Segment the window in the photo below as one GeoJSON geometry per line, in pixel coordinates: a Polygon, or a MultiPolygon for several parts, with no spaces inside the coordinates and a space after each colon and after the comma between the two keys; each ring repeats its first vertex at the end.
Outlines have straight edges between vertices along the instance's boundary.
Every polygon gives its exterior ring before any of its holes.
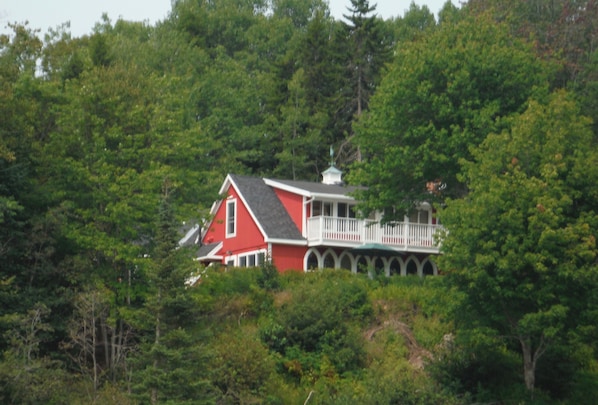
{"type": "Polygon", "coordinates": [[[312,204],[312,217],[316,217],[322,215],[322,202],[320,201],[313,201],[312,204]]]}
{"type": "Polygon", "coordinates": [[[412,210],[409,215],[409,221],[410,223],[423,224],[429,224],[429,212],[426,210],[412,210]]]}
{"type": "Polygon", "coordinates": [[[340,218],[356,218],[356,209],[355,205],[351,205],[346,203],[338,203],[337,206],[337,216],[340,218]]]}
{"type": "Polygon", "coordinates": [[[339,218],[356,218],[356,206],[352,204],[342,203],[341,202],[337,203],[324,201],[313,201],[312,204],[311,217],[324,216],[331,217],[335,216],[339,218]]]}
{"type": "Polygon", "coordinates": [[[236,200],[234,199],[232,200],[228,200],[226,206],[226,237],[234,237],[236,234],[236,200]]]}
{"type": "Polygon", "coordinates": [[[345,203],[338,203],[337,211],[339,219],[340,218],[346,218],[348,213],[347,206],[347,204],[345,203]]]}
{"type": "Polygon", "coordinates": [[[238,262],[238,267],[253,267],[262,265],[265,261],[265,255],[266,255],[265,251],[254,251],[256,252],[251,252],[243,255],[239,255],[238,262]]]}

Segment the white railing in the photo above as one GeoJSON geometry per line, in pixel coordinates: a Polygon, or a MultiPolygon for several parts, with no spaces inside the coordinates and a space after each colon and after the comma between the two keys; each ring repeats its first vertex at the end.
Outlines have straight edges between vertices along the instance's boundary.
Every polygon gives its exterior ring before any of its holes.
{"type": "Polygon", "coordinates": [[[319,216],[309,218],[307,224],[307,237],[310,244],[326,244],[344,246],[357,246],[368,243],[378,243],[405,250],[439,250],[434,237],[441,225],[416,224],[404,222],[398,222],[381,225],[377,221],[348,218],[340,218],[319,216]]]}

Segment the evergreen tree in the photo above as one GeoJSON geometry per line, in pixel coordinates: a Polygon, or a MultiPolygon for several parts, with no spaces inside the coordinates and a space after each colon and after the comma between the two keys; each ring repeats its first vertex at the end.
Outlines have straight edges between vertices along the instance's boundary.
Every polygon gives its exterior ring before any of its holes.
{"type": "Polygon", "coordinates": [[[191,258],[185,250],[178,247],[178,227],[170,201],[170,185],[165,183],[165,190],[159,207],[154,246],[151,254],[148,278],[150,282],[150,290],[146,298],[145,308],[138,317],[145,321],[139,324],[145,332],[142,338],[141,347],[145,349],[136,357],[134,362],[139,370],[134,377],[134,395],[141,400],[154,404],[176,400],[179,403],[209,403],[209,384],[204,380],[206,375],[200,371],[206,355],[195,338],[187,330],[197,322],[197,307],[184,283],[191,270],[191,258]]]}
{"type": "MultiPolygon", "coordinates": [[[[341,116],[336,118],[350,122],[359,117],[368,107],[370,99],[381,77],[385,64],[390,61],[393,42],[384,32],[385,27],[382,21],[373,13],[376,9],[376,5],[370,6],[369,0],[351,0],[350,15],[343,15],[348,22],[343,22],[345,31],[347,52],[346,67],[347,80],[343,95],[344,99],[341,116]]],[[[341,150],[343,159],[349,162],[356,160],[361,160],[361,151],[353,145],[353,130],[348,128],[345,141],[341,150]]]]}

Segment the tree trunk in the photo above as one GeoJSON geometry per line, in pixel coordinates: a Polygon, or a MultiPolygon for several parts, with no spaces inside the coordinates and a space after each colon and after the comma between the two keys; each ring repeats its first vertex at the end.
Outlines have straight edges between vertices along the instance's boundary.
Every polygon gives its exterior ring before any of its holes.
{"type": "Polygon", "coordinates": [[[522,343],[521,348],[523,352],[523,378],[525,382],[525,386],[528,390],[533,391],[536,380],[536,363],[532,357],[533,357],[530,346],[522,343]]]}
{"type": "Polygon", "coordinates": [[[522,351],[523,361],[523,367],[524,381],[527,389],[533,394],[534,389],[535,385],[535,380],[536,356],[534,356],[530,342],[526,339],[520,338],[520,342],[522,351]]]}
{"type": "MultiPolygon", "coordinates": [[[[158,308],[156,312],[155,340],[154,345],[158,345],[160,341],[160,336],[161,332],[160,325],[161,318],[160,320],[161,298],[161,289],[159,286],[158,291],[158,308]]],[[[156,388],[157,387],[153,387],[151,391],[151,399],[150,397],[151,404],[157,404],[158,400],[158,392],[156,388]]],[[[155,358],[153,365],[154,369],[157,369],[158,365],[158,362],[155,358]]]]}

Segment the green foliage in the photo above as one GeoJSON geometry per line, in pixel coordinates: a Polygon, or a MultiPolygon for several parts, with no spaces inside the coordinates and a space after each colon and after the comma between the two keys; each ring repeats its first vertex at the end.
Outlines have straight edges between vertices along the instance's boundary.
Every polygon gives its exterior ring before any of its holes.
{"type": "Polygon", "coordinates": [[[544,105],[531,101],[526,112],[513,119],[511,131],[489,136],[473,153],[475,161],[464,164],[466,171],[464,178],[471,191],[466,199],[450,201],[440,217],[451,232],[443,240],[444,254],[439,261],[455,287],[464,293],[467,316],[503,336],[513,338],[524,356],[527,389],[534,390],[533,373],[537,363],[550,346],[564,344],[571,332],[575,333],[593,310],[590,304],[596,284],[596,244],[593,235],[596,226],[594,190],[591,184],[598,179],[598,173],[593,168],[598,156],[595,152],[593,135],[586,119],[578,115],[578,108],[563,92],[553,94],[550,104],[544,105]]]}
{"type": "MultiPolygon", "coordinates": [[[[552,399],[581,403],[595,397],[598,297],[595,292],[596,164],[585,121],[564,100],[543,103],[548,82],[571,89],[586,116],[595,114],[596,51],[592,48],[596,2],[517,2],[509,0],[471,1],[460,9],[446,3],[436,24],[428,9],[412,5],[401,19],[382,21],[367,1],[352,1],[346,22],[334,21],[323,1],[186,0],[174,2],[172,13],[156,26],[102,17],[91,36],[72,38],[67,23],[40,38],[38,29],[10,23],[13,34],[0,37],[0,401],[8,403],[263,402],[272,403],[454,403],[471,399],[524,398],[512,383],[515,341],[499,342],[491,332],[478,344],[468,332],[466,319],[480,332],[482,321],[463,309],[462,302],[483,313],[485,304],[500,296],[521,318],[515,330],[521,334],[541,330],[550,343],[537,365],[537,385],[552,399]],[[449,195],[464,195],[465,185],[475,192],[453,219],[470,227],[450,231],[478,253],[470,255],[447,239],[446,249],[464,256],[455,268],[491,268],[493,278],[478,272],[460,279],[482,297],[473,303],[458,286],[442,291],[445,278],[369,280],[342,272],[280,274],[267,263],[257,269],[204,270],[200,285],[187,289],[183,282],[195,267],[186,249],[176,249],[178,223],[205,218],[224,173],[235,172],[315,180],[327,165],[329,145],[334,145],[338,168],[362,156],[365,162],[354,169],[355,179],[372,187],[365,208],[407,207],[425,193],[425,182],[445,175],[449,195]],[[448,332],[455,333],[459,349],[443,357],[446,361],[419,369],[416,352],[433,352],[448,332]],[[534,58],[534,52],[566,64],[558,75],[534,58]],[[496,6],[491,16],[476,17],[475,3],[496,6]],[[536,47],[516,41],[510,34],[534,39],[536,47]],[[438,367],[449,374],[438,373],[439,387],[427,372],[438,367]],[[495,133],[479,151],[470,151],[491,132],[495,133]],[[365,113],[353,137],[353,121],[365,113]],[[394,46],[397,59],[385,70],[394,46]],[[473,201],[483,203],[484,210],[467,206],[473,201]],[[460,163],[460,157],[483,164],[460,163]],[[539,104],[526,101],[536,94],[539,104]]],[[[493,327],[501,324],[501,311],[489,311],[493,327]]]]}
{"type": "Polygon", "coordinates": [[[527,398],[520,385],[520,361],[516,355],[508,349],[505,342],[490,331],[481,329],[474,329],[466,332],[461,330],[457,337],[450,335],[435,350],[436,358],[429,365],[428,369],[434,379],[456,396],[465,395],[478,402],[507,401],[512,400],[517,401],[527,398]]]}
{"type": "Polygon", "coordinates": [[[339,374],[360,368],[365,360],[361,339],[350,322],[367,320],[371,316],[372,310],[365,288],[358,279],[350,280],[332,272],[328,274],[310,274],[305,280],[292,290],[292,295],[282,305],[274,318],[264,323],[260,332],[263,340],[271,348],[284,356],[283,365],[290,374],[304,379],[310,375],[317,374],[322,364],[323,356],[329,360],[334,371],[339,374]]]}
{"type": "Polygon", "coordinates": [[[407,43],[397,48],[397,54],[371,102],[369,111],[354,127],[364,160],[354,166],[350,179],[351,183],[367,185],[368,189],[357,193],[364,215],[376,210],[386,212],[385,220],[399,219],[418,202],[441,199],[447,196],[459,197],[464,195],[467,187],[458,179],[462,159],[470,159],[470,148],[481,143],[490,132],[498,131],[505,126],[505,117],[522,110],[531,94],[545,94],[551,69],[533,54],[529,45],[510,36],[507,27],[484,18],[468,18],[453,24],[442,24],[419,41],[407,43]],[[441,193],[431,194],[425,184],[435,180],[445,184],[441,193]]]}
{"type": "Polygon", "coordinates": [[[265,260],[260,267],[261,273],[260,277],[258,275],[257,283],[259,287],[266,290],[275,291],[280,288],[280,277],[278,269],[274,265],[270,260],[265,260]]]}
{"type": "Polygon", "coordinates": [[[52,331],[51,326],[46,322],[49,311],[45,305],[38,303],[25,315],[13,314],[0,317],[0,322],[9,324],[11,329],[7,334],[7,338],[10,343],[9,349],[3,352],[2,359],[0,363],[0,401],[7,403],[20,403],[24,404],[47,403],[65,404],[69,401],[62,396],[67,385],[67,376],[60,362],[39,354],[40,344],[43,340],[48,338],[48,332],[52,331]]]}
{"type": "Polygon", "coordinates": [[[250,330],[227,330],[222,334],[215,337],[214,356],[208,365],[213,383],[218,390],[218,394],[216,400],[220,403],[249,403],[253,401],[258,401],[266,394],[265,389],[272,377],[275,369],[275,364],[267,349],[250,330]]]}
{"type": "Polygon", "coordinates": [[[133,398],[144,403],[154,402],[178,404],[196,403],[203,404],[213,403],[213,395],[210,381],[207,376],[205,365],[208,361],[209,355],[204,346],[183,329],[170,329],[163,335],[158,343],[142,346],[142,353],[133,358],[133,365],[137,371],[134,375],[133,382],[133,398]]]}

